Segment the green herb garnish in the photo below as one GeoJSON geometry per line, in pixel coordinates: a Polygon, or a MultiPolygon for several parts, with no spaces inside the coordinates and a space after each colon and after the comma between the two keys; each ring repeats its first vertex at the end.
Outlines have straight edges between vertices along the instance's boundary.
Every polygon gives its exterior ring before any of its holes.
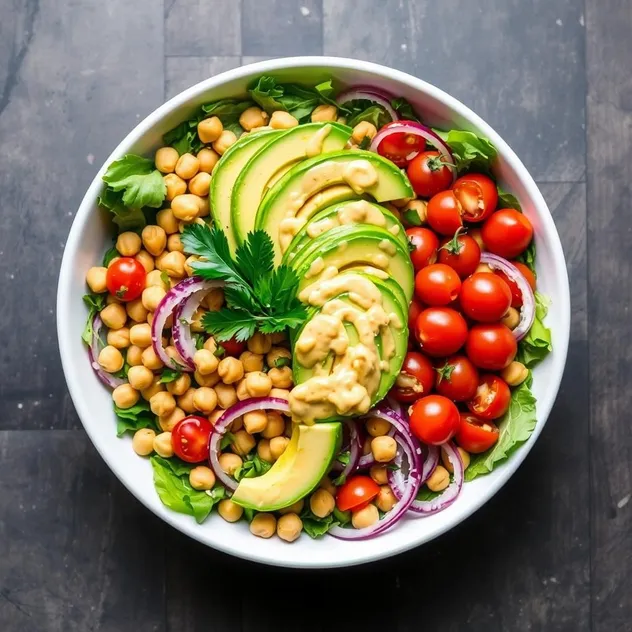
{"type": "Polygon", "coordinates": [[[164,383],[162,384],[170,383],[178,379],[182,374],[181,372],[168,368],[166,368],[162,371],[159,383],[164,383]]]}
{"type": "Polygon", "coordinates": [[[272,467],[272,463],[269,462],[262,459],[256,454],[253,455],[248,455],[242,464],[235,470],[234,477],[237,481],[239,481],[244,478],[252,478],[260,476],[264,474],[272,467]]]}

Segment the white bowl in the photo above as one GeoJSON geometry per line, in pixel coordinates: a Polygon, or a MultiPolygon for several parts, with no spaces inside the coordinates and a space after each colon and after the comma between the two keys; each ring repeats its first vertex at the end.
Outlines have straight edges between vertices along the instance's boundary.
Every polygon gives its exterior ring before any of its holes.
{"type": "Polygon", "coordinates": [[[565,259],[553,220],[541,193],[521,161],[495,131],[462,103],[428,83],[399,71],[371,63],[348,59],[323,57],[305,57],[265,61],[221,74],[195,85],[164,104],[135,127],[106,160],[85,195],[72,225],[62,261],[57,300],[58,337],[63,368],[72,399],[88,435],[107,464],[127,488],[145,505],[173,527],[207,545],[233,555],[272,565],[307,568],[349,566],[391,556],[429,541],[455,526],[488,501],[509,479],[528,454],[543,428],[556,397],[566,361],[570,324],[570,299],[565,259]],[[465,485],[459,499],[445,511],[423,519],[405,518],[389,532],[374,539],[360,542],[344,542],[329,537],[315,541],[304,535],[291,546],[277,538],[266,540],[252,537],[245,522],[230,525],[215,514],[204,524],[198,526],[193,518],[172,512],[162,505],[154,489],[150,464],[132,451],[130,438],[117,439],[110,392],[100,383],[90,367],[88,355],[80,337],[87,316],[81,298],[85,291],[85,273],[111,244],[112,234],[106,217],[97,210],[97,197],[102,186],[101,177],[109,163],[129,152],[146,154],[160,146],[162,134],[186,118],[202,103],[242,94],[249,83],[261,74],[273,74],[286,80],[314,83],[332,77],[343,85],[373,85],[406,98],[418,109],[427,123],[469,129],[489,138],[497,148],[500,158],[496,175],[504,187],[516,195],[534,226],[537,249],[538,287],[553,300],[545,323],[552,329],[553,351],[534,373],[533,391],[537,399],[537,426],[529,440],[508,461],[488,475],[465,485]]]}

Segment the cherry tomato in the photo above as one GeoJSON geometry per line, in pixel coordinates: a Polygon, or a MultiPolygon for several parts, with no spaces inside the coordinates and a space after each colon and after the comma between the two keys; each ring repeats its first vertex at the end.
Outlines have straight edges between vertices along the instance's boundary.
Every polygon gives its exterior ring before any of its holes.
{"type": "Polygon", "coordinates": [[[429,198],[440,192],[448,189],[452,182],[452,172],[450,167],[446,165],[444,157],[438,151],[425,151],[416,156],[409,164],[407,170],[407,174],[415,192],[418,196],[429,198]]]}
{"type": "Polygon", "coordinates": [[[476,392],[477,387],[479,383],[479,372],[470,360],[465,355],[456,355],[448,358],[436,367],[437,377],[436,388],[436,392],[456,402],[470,400],[476,392]]]}
{"type": "Polygon", "coordinates": [[[423,352],[434,357],[451,355],[462,347],[468,336],[468,331],[466,322],[461,314],[453,309],[445,307],[433,307],[423,310],[416,321],[416,335],[423,352]]]}
{"type": "Polygon", "coordinates": [[[206,460],[208,457],[208,448],[209,438],[212,431],[213,427],[207,418],[199,416],[189,416],[184,418],[176,424],[172,431],[172,444],[175,454],[181,459],[187,462],[196,463],[206,460]]]}
{"type": "Polygon", "coordinates": [[[487,272],[476,272],[463,281],[460,297],[460,304],[465,315],[474,320],[482,322],[494,322],[500,320],[510,307],[512,299],[510,288],[499,275],[487,272]]]}
{"type": "MultiPolygon", "coordinates": [[[[495,273],[505,281],[510,289],[512,296],[511,306],[517,309],[521,307],[523,303],[523,299],[522,294],[517,285],[516,282],[510,279],[501,271],[495,271],[495,273]]],[[[513,264],[521,273],[525,278],[532,290],[536,290],[536,280],[532,271],[523,263],[514,261],[513,264]]]]}
{"type": "Polygon", "coordinates": [[[496,208],[498,200],[498,195],[496,186],[493,180],[484,174],[468,174],[457,179],[452,188],[463,209],[463,220],[470,222],[481,222],[492,214],[496,208]]]}
{"type": "Polygon", "coordinates": [[[338,490],[336,496],[336,503],[339,510],[342,511],[357,510],[365,506],[379,494],[380,488],[369,476],[361,475],[350,477],[338,490]]]}
{"type": "Polygon", "coordinates": [[[415,281],[415,291],[416,295],[423,303],[433,306],[447,305],[453,301],[458,297],[461,286],[461,281],[457,273],[450,266],[443,264],[433,264],[423,268],[416,274],[415,281]]]}
{"type": "Polygon", "coordinates": [[[434,385],[436,376],[435,371],[431,362],[428,358],[421,353],[412,351],[407,353],[401,370],[390,393],[397,401],[404,403],[412,402],[422,396],[430,393],[434,385]]]}
{"type": "Polygon", "coordinates": [[[491,252],[507,259],[512,259],[518,256],[527,248],[533,237],[533,227],[525,215],[514,209],[502,209],[491,215],[484,223],[482,227],[482,237],[487,249],[491,252]]]}
{"type": "Polygon", "coordinates": [[[438,233],[445,235],[453,235],[457,230],[463,226],[462,214],[462,207],[451,189],[434,195],[429,201],[427,207],[427,220],[430,226],[438,233]]]}
{"type": "Polygon", "coordinates": [[[135,259],[130,257],[122,257],[115,261],[108,267],[106,275],[106,283],[108,291],[114,296],[123,301],[131,301],[137,299],[142,293],[145,288],[146,271],[142,264],[135,259]]]}
{"type": "Polygon", "coordinates": [[[410,426],[412,434],[425,444],[439,445],[448,441],[454,436],[458,429],[460,419],[458,410],[455,404],[446,397],[439,395],[429,395],[415,401],[410,410],[410,426]]]}
{"type": "Polygon", "coordinates": [[[223,348],[226,355],[236,357],[245,351],[246,347],[246,342],[238,342],[234,338],[227,341],[217,343],[223,348]]]}
{"type": "Polygon", "coordinates": [[[510,329],[500,322],[492,324],[478,324],[473,326],[468,335],[466,345],[466,353],[470,360],[479,368],[492,371],[502,370],[512,362],[517,352],[517,343],[510,329]]]}
{"type": "Polygon", "coordinates": [[[507,411],[509,407],[511,397],[511,393],[509,387],[505,381],[497,375],[489,374],[481,376],[479,383],[474,396],[467,404],[469,410],[480,418],[487,420],[496,419],[504,415],[507,411]]]}
{"type": "MultiPolygon", "coordinates": [[[[407,165],[411,154],[415,155],[425,148],[425,141],[422,137],[404,132],[392,133],[384,138],[377,148],[378,153],[382,156],[390,160],[398,166],[403,167],[407,165]]],[[[401,120],[395,121],[383,126],[380,131],[399,127],[408,121],[401,120]]]]}
{"type": "Polygon", "coordinates": [[[481,251],[479,246],[475,239],[468,235],[462,234],[457,231],[452,239],[444,239],[438,251],[438,262],[451,266],[456,272],[463,279],[474,273],[480,262],[481,251]]]}
{"type": "Polygon", "coordinates": [[[485,452],[497,442],[499,437],[499,430],[493,422],[481,419],[469,413],[461,413],[459,428],[456,434],[455,439],[458,445],[466,451],[475,454],[485,452]]]}
{"type": "Polygon", "coordinates": [[[437,250],[439,246],[439,239],[433,231],[427,228],[419,227],[414,227],[406,230],[409,241],[415,249],[409,254],[415,270],[418,271],[424,267],[435,262],[437,257],[437,250]]]}
{"type": "Polygon", "coordinates": [[[410,304],[408,316],[408,324],[410,332],[414,332],[417,319],[419,315],[424,308],[422,304],[417,301],[413,299],[410,304]]]}

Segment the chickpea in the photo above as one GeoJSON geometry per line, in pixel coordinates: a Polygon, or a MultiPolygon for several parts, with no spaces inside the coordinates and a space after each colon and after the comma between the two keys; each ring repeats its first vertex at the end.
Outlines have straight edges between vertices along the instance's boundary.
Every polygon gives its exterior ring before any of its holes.
{"type": "Polygon", "coordinates": [[[263,397],[268,396],[272,388],[272,381],[268,374],[261,372],[251,372],[246,375],[246,383],[245,381],[246,389],[251,397],[263,397]]]}
{"type": "Polygon", "coordinates": [[[106,305],[117,304],[121,304],[122,302],[118,297],[112,294],[107,294],[106,297],[106,305]]]}
{"type": "Polygon", "coordinates": [[[101,320],[103,321],[104,325],[110,329],[119,329],[125,326],[127,319],[127,314],[125,309],[121,304],[113,303],[106,306],[100,313],[101,320]]]}
{"type": "Polygon", "coordinates": [[[197,196],[190,194],[182,194],[175,197],[172,201],[172,209],[173,213],[176,218],[185,222],[191,222],[198,217],[200,209],[197,196]]]}
{"type": "Polygon", "coordinates": [[[132,326],[129,331],[130,340],[132,344],[142,348],[148,347],[152,344],[151,335],[151,326],[147,323],[140,323],[132,326]]]}
{"type": "Polygon", "coordinates": [[[179,155],[175,148],[165,146],[157,150],[154,159],[156,167],[161,173],[170,173],[174,171],[179,155]]]}
{"type": "Polygon", "coordinates": [[[272,439],[280,436],[283,434],[285,427],[285,422],[281,415],[278,412],[272,411],[267,413],[267,419],[265,428],[262,432],[262,436],[267,439],[272,439]]]}
{"type": "Polygon", "coordinates": [[[196,390],[193,397],[193,404],[196,410],[208,415],[217,407],[217,396],[213,388],[207,387],[201,387],[196,390]]]}
{"type": "Polygon", "coordinates": [[[311,115],[311,122],[324,122],[335,121],[337,117],[337,110],[336,106],[332,105],[327,105],[323,104],[316,107],[313,111],[311,115]]]}
{"type": "Polygon", "coordinates": [[[137,430],[133,437],[132,443],[133,451],[140,456],[147,456],[153,452],[153,444],[156,434],[152,429],[146,428],[137,430]]]}
{"type": "Polygon", "coordinates": [[[291,363],[291,352],[287,349],[283,347],[272,347],[270,351],[266,355],[266,362],[269,368],[281,368],[285,366],[289,366],[291,363]]]}
{"type": "Polygon", "coordinates": [[[285,423],[284,434],[287,437],[291,439],[294,428],[293,423],[291,419],[287,419],[285,423]]]}
{"type": "Polygon", "coordinates": [[[167,390],[170,393],[175,396],[180,396],[184,394],[191,386],[191,376],[187,373],[183,373],[172,381],[166,384],[167,390]]]}
{"type": "Polygon", "coordinates": [[[194,404],[194,399],[197,389],[191,387],[184,393],[178,397],[177,404],[182,409],[189,414],[195,412],[196,408],[194,404]]]}
{"type": "MultiPolygon", "coordinates": [[[[451,462],[448,457],[444,449],[442,447],[441,452],[441,458],[443,465],[447,471],[451,474],[454,472],[454,469],[451,462]]],[[[459,455],[460,455],[464,471],[469,466],[470,462],[470,454],[460,447],[457,448],[459,455]]]]}
{"type": "Polygon", "coordinates": [[[270,463],[274,462],[274,460],[271,453],[269,444],[269,440],[265,439],[261,439],[257,445],[257,453],[260,458],[270,463]]]}
{"type": "Polygon", "coordinates": [[[155,371],[161,369],[164,365],[160,358],[155,352],[152,346],[149,346],[143,350],[141,358],[143,365],[150,370],[155,371]]]}
{"type": "Polygon", "coordinates": [[[142,305],[142,299],[136,299],[126,303],[125,306],[126,311],[129,318],[137,323],[145,323],[148,314],[148,310],[142,305]]]}
{"type": "Polygon", "coordinates": [[[221,121],[218,117],[215,116],[207,118],[199,122],[197,128],[198,135],[203,144],[207,144],[212,143],[220,137],[224,129],[221,121]]]}
{"type": "Polygon", "coordinates": [[[148,225],[143,228],[141,235],[143,245],[146,251],[155,257],[159,256],[165,248],[167,239],[165,231],[159,226],[153,225],[148,225]]]}
{"type": "Polygon", "coordinates": [[[142,265],[146,273],[153,271],[155,267],[154,260],[153,256],[144,250],[140,250],[134,258],[142,265]]]}
{"type": "Polygon", "coordinates": [[[154,312],[166,294],[165,290],[157,286],[151,286],[151,287],[144,289],[141,296],[142,305],[150,312],[154,312]]]}
{"type": "Polygon", "coordinates": [[[402,221],[401,211],[395,206],[391,203],[385,203],[382,205],[396,217],[398,221],[402,221]]]}
{"type": "Polygon", "coordinates": [[[233,476],[236,470],[243,464],[243,460],[236,454],[230,453],[226,452],[228,453],[223,453],[218,457],[218,461],[220,466],[224,472],[230,476],[233,476]]]}
{"type": "Polygon", "coordinates": [[[468,235],[474,239],[479,246],[482,253],[487,250],[483,241],[482,237],[481,228],[470,228],[468,231],[468,235]]]}
{"type": "Polygon", "coordinates": [[[235,385],[235,390],[238,401],[242,401],[250,398],[251,397],[246,387],[246,382],[245,378],[240,379],[235,385]]]}
{"type": "Polygon", "coordinates": [[[135,389],[139,391],[149,388],[153,381],[154,377],[153,372],[141,365],[130,367],[127,377],[130,385],[135,389]]]}
{"type": "Polygon", "coordinates": [[[335,500],[333,495],[327,490],[320,488],[313,493],[309,500],[311,512],[319,518],[324,518],[333,512],[335,505],[335,500]]]}
{"type": "Polygon", "coordinates": [[[171,432],[177,424],[181,420],[186,417],[186,414],[181,408],[177,407],[168,415],[158,417],[158,420],[161,430],[171,432]]]}
{"type": "Polygon", "coordinates": [[[124,257],[133,257],[138,254],[141,248],[141,239],[139,235],[134,232],[126,231],[118,235],[115,246],[117,251],[124,257]]]}
{"type": "Polygon", "coordinates": [[[253,535],[263,538],[269,538],[274,535],[276,528],[276,519],[273,514],[267,513],[257,513],[254,517],[250,524],[250,530],[253,535]]]}
{"type": "Polygon", "coordinates": [[[371,453],[371,443],[372,439],[370,437],[366,437],[363,443],[362,452],[363,450],[363,455],[367,455],[371,453]]]}
{"type": "Polygon", "coordinates": [[[272,397],[282,399],[289,400],[290,391],[286,389],[274,388],[272,388],[269,393],[269,396],[272,397]]]}
{"type": "Polygon", "coordinates": [[[390,430],[392,426],[386,421],[380,418],[376,417],[371,417],[366,423],[365,427],[370,436],[374,437],[378,437],[382,436],[387,435],[390,430]]]}
{"type": "MultiPolygon", "coordinates": [[[[178,232],[178,222],[173,213],[172,209],[166,208],[157,212],[156,219],[157,225],[168,235],[174,234],[178,232]]],[[[185,189],[177,193],[178,196],[186,191],[186,183],[185,185],[185,189]]]]}
{"type": "Polygon", "coordinates": [[[525,381],[529,375],[529,371],[523,363],[516,361],[512,361],[506,368],[501,371],[501,377],[506,381],[509,386],[517,386],[525,381]]]}
{"type": "Polygon", "coordinates": [[[232,523],[236,522],[241,519],[243,512],[243,508],[229,499],[223,499],[218,504],[218,514],[226,521],[232,523]]]}
{"type": "Polygon", "coordinates": [[[107,291],[106,277],[107,275],[107,268],[99,266],[100,267],[93,267],[88,270],[86,277],[86,283],[94,293],[102,293],[107,291]]]}
{"type": "Polygon", "coordinates": [[[224,413],[225,411],[222,409],[218,408],[212,413],[208,416],[209,422],[214,426],[224,413]]]}
{"type": "Polygon", "coordinates": [[[192,264],[200,260],[200,257],[193,255],[186,257],[184,265],[184,269],[187,276],[193,276],[194,270],[192,264]]]}
{"type": "Polygon", "coordinates": [[[382,485],[375,501],[376,506],[380,511],[387,512],[391,510],[395,505],[397,503],[397,499],[389,485],[382,485]]]}
{"type": "Polygon", "coordinates": [[[130,343],[129,328],[125,327],[121,327],[123,328],[113,330],[109,330],[107,334],[107,344],[115,347],[119,349],[123,349],[129,347],[130,343]]]}
{"type": "Polygon", "coordinates": [[[379,485],[386,485],[388,482],[388,473],[385,465],[374,465],[370,468],[369,473],[370,477],[379,485]]]}
{"type": "Polygon", "coordinates": [[[379,436],[372,439],[371,444],[371,450],[376,461],[381,462],[389,462],[396,456],[397,444],[394,438],[387,436],[379,436]]]}
{"type": "MultiPolygon", "coordinates": [[[[164,258],[170,253],[165,250],[155,258],[155,266],[158,271],[163,271],[163,265],[164,258]]],[[[170,278],[167,284],[166,282],[166,288],[168,291],[172,286],[171,280],[170,278]]]]}
{"type": "Polygon", "coordinates": [[[111,267],[116,261],[120,260],[121,257],[116,256],[112,258],[108,264],[107,268],[111,267]]]}
{"type": "Polygon", "coordinates": [[[200,171],[211,174],[219,159],[219,155],[213,150],[208,148],[204,148],[198,152],[197,156],[200,163],[200,171]]]}
{"type": "Polygon", "coordinates": [[[216,480],[214,473],[209,467],[203,466],[196,466],[189,472],[189,481],[192,487],[197,490],[211,490],[215,484],[216,480]]]}
{"type": "Polygon", "coordinates": [[[201,197],[207,196],[209,193],[211,178],[210,174],[203,172],[199,172],[189,183],[189,189],[191,193],[197,195],[201,197]]]}
{"type": "Polygon", "coordinates": [[[518,325],[520,321],[520,315],[518,310],[510,306],[507,312],[500,321],[510,329],[515,329],[518,325]]]}
{"type": "MultiPolygon", "coordinates": [[[[421,224],[425,224],[427,220],[427,201],[414,199],[407,203],[405,207],[403,208],[403,212],[411,211],[416,214],[421,224]]],[[[407,223],[410,224],[415,224],[409,220],[407,223]]]]}
{"type": "Polygon", "coordinates": [[[217,370],[220,376],[225,384],[232,384],[241,379],[244,375],[244,371],[242,363],[236,358],[229,356],[222,359],[219,363],[217,370]]]}
{"type": "Polygon", "coordinates": [[[339,116],[336,120],[337,122],[341,124],[346,125],[347,121],[347,118],[343,116],[339,116]]]}
{"type": "Polygon", "coordinates": [[[140,396],[138,391],[133,388],[130,384],[126,383],[118,386],[112,391],[112,397],[115,404],[118,408],[125,409],[131,408],[133,406],[138,402],[140,396]]]}
{"type": "Polygon", "coordinates": [[[272,344],[269,336],[256,332],[247,342],[248,350],[252,352],[252,353],[264,355],[268,353],[271,350],[272,344]]]}
{"type": "Polygon", "coordinates": [[[275,461],[282,455],[289,444],[290,440],[286,437],[282,436],[278,436],[270,439],[270,449],[272,455],[275,461]]]}
{"type": "Polygon", "coordinates": [[[142,365],[142,349],[135,345],[131,345],[127,350],[126,358],[127,362],[130,366],[138,366],[142,365]]]}
{"type": "MultiPolygon", "coordinates": [[[[185,255],[181,252],[175,250],[168,253],[164,258],[162,262],[163,271],[164,271],[171,277],[179,279],[185,276],[184,264],[186,259],[185,255]]],[[[172,237],[176,237],[174,234],[172,237]]]]}
{"type": "Polygon", "coordinates": [[[120,351],[111,345],[108,345],[101,350],[99,354],[98,361],[103,370],[109,373],[115,373],[121,370],[124,364],[124,359],[120,351]]]}
{"type": "Polygon", "coordinates": [[[255,128],[266,125],[267,114],[265,119],[264,117],[264,113],[259,107],[250,107],[242,113],[239,119],[239,123],[244,130],[248,132],[255,128]]]}
{"type": "Polygon", "coordinates": [[[214,387],[220,383],[221,379],[218,373],[216,372],[207,375],[203,375],[196,371],[195,370],[194,375],[195,382],[201,387],[214,387]]]}
{"type": "Polygon", "coordinates": [[[160,456],[164,458],[168,458],[172,457],[174,453],[172,443],[172,437],[171,432],[163,432],[155,437],[153,443],[153,447],[155,452],[160,456]]]}
{"type": "Polygon", "coordinates": [[[263,368],[263,356],[258,354],[254,354],[250,351],[244,351],[239,358],[243,365],[246,373],[257,372],[262,372],[263,368]]]}
{"type": "Polygon", "coordinates": [[[213,337],[209,336],[205,341],[203,347],[205,349],[209,351],[213,354],[215,354],[218,348],[217,344],[213,337]]]}
{"type": "Polygon", "coordinates": [[[155,376],[152,384],[148,388],[141,391],[141,395],[147,402],[157,393],[164,391],[164,385],[160,381],[160,376],[155,376]]]}
{"type": "Polygon", "coordinates": [[[274,388],[290,388],[293,384],[292,368],[285,366],[280,368],[271,368],[267,374],[274,388]]]}
{"type": "Polygon", "coordinates": [[[304,506],[304,499],[300,499],[293,504],[287,507],[278,510],[278,514],[284,515],[290,513],[294,513],[300,515],[303,510],[304,506]]]}
{"type": "Polygon", "coordinates": [[[150,403],[150,407],[153,413],[158,416],[168,416],[176,409],[176,403],[174,397],[168,392],[163,391],[152,396],[149,402],[150,403]]]}
{"type": "Polygon", "coordinates": [[[365,507],[352,513],[352,524],[354,528],[359,529],[369,527],[376,523],[379,519],[379,513],[377,508],[374,504],[369,504],[365,507]]]}
{"type": "Polygon", "coordinates": [[[299,537],[302,530],[302,522],[299,516],[295,513],[287,513],[279,518],[277,524],[277,535],[283,540],[289,542],[293,542],[299,537]]]}
{"type": "Polygon", "coordinates": [[[484,263],[480,263],[475,270],[475,273],[490,273],[494,274],[492,268],[488,265],[484,263]]]}
{"type": "Polygon", "coordinates": [[[224,292],[222,288],[214,288],[207,294],[204,300],[205,305],[209,311],[219,311],[224,304],[224,292]]]}
{"type": "Polygon", "coordinates": [[[260,433],[264,430],[267,424],[267,416],[265,411],[254,411],[243,414],[243,421],[246,431],[250,434],[260,433]]]}
{"type": "MultiPolygon", "coordinates": [[[[233,434],[234,438],[231,445],[234,452],[242,456],[247,455],[255,447],[256,443],[255,439],[249,433],[244,430],[239,430],[233,434]]],[[[274,456],[274,452],[271,445],[271,450],[274,456]]]]}
{"type": "Polygon", "coordinates": [[[234,132],[228,130],[224,130],[216,141],[211,144],[213,148],[220,156],[224,154],[228,149],[231,146],[238,140],[234,132]]]}
{"type": "Polygon", "coordinates": [[[188,180],[194,177],[199,172],[199,161],[197,157],[190,153],[185,153],[179,157],[175,169],[175,173],[184,180],[188,180]]]}
{"type": "Polygon", "coordinates": [[[204,333],[203,318],[206,311],[198,307],[194,313],[191,319],[190,327],[192,332],[199,333],[204,333]]]}
{"type": "Polygon", "coordinates": [[[184,252],[184,247],[181,240],[180,233],[174,233],[169,235],[167,239],[167,249],[171,252],[176,251],[182,253],[184,252]]]}
{"type": "Polygon", "coordinates": [[[287,129],[295,127],[299,124],[298,120],[293,116],[287,112],[283,111],[276,111],[272,113],[269,124],[271,128],[276,129],[287,129]]]}
{"type": "Polygon", "coordinates": [[[433,473],[427,481],[426,484],[428,488],[432,491],[437,492],[441,491],[447,488],[450,482],[450,476],[448,470],[444,467],[438,464],[433,473]]]}
{"type": "Polygon", "coordinates": [[[219,363],[218,358],[211,352],[206,349],[198,349],[194,355],[193,360],[196,370],[202,375],[209,375],[217,371],[219,363]]]}
{"type": "Polygon", "coordinates": [[[351,138],[356,144],[360,144],[367,136],[371,140],[376,136],[377,132],[377,128],[371,123],[367,121],[363,121],[354,126],[351,138]]]}
{"type": "Polygon", "coordinates": [[[145,282],[145,288],[154,287],[159,287],[166,291],[169,289],[169,285],[165,281],[160,270],[154,270],[147,274],[145,282]]]}

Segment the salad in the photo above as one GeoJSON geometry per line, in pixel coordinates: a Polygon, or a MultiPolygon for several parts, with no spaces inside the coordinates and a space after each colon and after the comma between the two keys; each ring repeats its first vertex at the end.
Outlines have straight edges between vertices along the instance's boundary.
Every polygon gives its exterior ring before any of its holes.
{"type": "Polygon", "coordinates": [[[369,86],[338,90],[331,81],[312,86],[284,83],[264,75],[241,97],[208,103],[166,135],[154,156],[127,155],[108,166],[99,205],[111,214],[116,231],[113,245],[86,275],[88,319],[83,335],[94,371],[112,393],[118,436],[131,435],[131,449],[151,462],[156,492],[166,507],[204,522],[214,509],[227,522],[247,521],[254,536],[294,541],[303,533],[352,540],[374,537],[395,527],[401,517],[424,518],[457,503],[462,486],[502,464],[529,438],[536,424],[536,402],[531,392],[531,369],[551,351],[551,335],[544,323],[548,300],[537,291],[533,229],[515,197],[499,188],[491,172],[497,152],[489,141],[463,129],[431,129],[407,101],[369,86]]]}

